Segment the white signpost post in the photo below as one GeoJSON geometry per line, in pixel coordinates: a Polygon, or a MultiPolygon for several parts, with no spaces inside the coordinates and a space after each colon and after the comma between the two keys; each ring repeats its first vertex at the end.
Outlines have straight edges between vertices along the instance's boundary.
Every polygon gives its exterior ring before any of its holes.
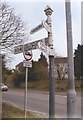
{"type": "Polygon", "coordinates": [[[43,27],[49,32],[51,32],[50,26],[44,21],[43,23],[43,27]]]}
{"type": "Polygon", "coordinates": [[[44,51],[46,53],[49,53],[49,75],[50,73],[49,82],[50,86],[49,87],[49,118],[55,118],[55,86],[54,71],[54,52],[53,48],[52,33],[52,28],[51,19],[51,15],[53,11],[48,5],[44,11],[47,17],[47,20],[42,22],[41,24],[31,30],[30,34],[33,34],[43,28],[45,28],[47,30],[48,34],[48,45],[50,49],[48,51],[50,52],[47,52],[47,47],[44,45],[45,46],[41,45],[40,46],[41,41],[39,44],[39,49],[44,51]],[[46,52],[45,51],[46,49],[46,52]]]}

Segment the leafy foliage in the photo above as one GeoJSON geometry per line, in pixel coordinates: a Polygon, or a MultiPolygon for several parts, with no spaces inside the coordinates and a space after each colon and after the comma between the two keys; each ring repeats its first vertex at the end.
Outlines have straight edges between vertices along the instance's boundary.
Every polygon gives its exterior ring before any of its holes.
{"type": "MultiPolygon", "coordinates": [[[[29,68],[28,75],[29,82],[30,81],[36,81],[47,80],[48,78],[48,67],[47,69],[48,66],[47,61],[45,57],[45,55],[44,57],[42,53],[40,56],[40,59],[37,61],[32,61],[32,68],[29,68]]],[[[13,79],[13,82],[15,87],[19,87],[21,83],[23,83],[25,80],[25,68],[23,67],[23,63],[21,63],[16,66],[16,70],[14,71],[12,79],[13,79]]]]}
{"type": "Polygon", "coordinates": [[[79,79],[82,77],[83,77],[83,71],[82,73],[83,69],[83,63],[82,65],[83,61],[83,45],[79,45],[78,43],[78,46],[76,50],[75,51],[74,56],[75,54],[74,58],[74,62],[75,76],[78,80],[79,79]]]}
{"type": "Polygon", "coordinates": [[[47,61],[44,55],[42,54],[41,53],[40,58],[37,63],[36,61],[34,62],[33,60],[33,66],[29,71],[29,80],[47,80],[48,78],[48,67],[47,69],[48,66],[47,61]]]}
{"type": "Polygon", "coordinates": [[[15,71],[12,78],[13,79],[13,83],[14,87],[20,87],[20,85],[23,81],[24,83],[25,78],[24,73],[21,73],[16,70],[15,71]]]}

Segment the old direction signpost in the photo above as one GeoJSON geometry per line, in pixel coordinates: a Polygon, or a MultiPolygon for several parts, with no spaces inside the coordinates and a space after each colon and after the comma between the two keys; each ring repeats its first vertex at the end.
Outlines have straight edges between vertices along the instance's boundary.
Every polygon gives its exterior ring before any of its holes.
{"type": "MultiPolygon", "coordinates": [[[[44,11],[47,17],[47,20],[42,22],[42,23],[37,26],[30,31],[30,34],[35,34],[33,33],[37,32],[43,28],[45,28],[47,30],[48,34],[48,38],[41,39],[34,42],[28,43],[24,45],[15,46],[15,48],[14,53],[16,54],[24,52],[22,51],[27,51],[37,49],[39,49],[49,55],[49,84],[50,82],[49,89],[49,118],[55,118],[55,83],[54,68],[54,51],[53,47],[52,32],[52,28],[51,17],[50,17],[53,11],[48,5],[44,11]]],[[[25,70],[27,70],[26,73],[26,80],[27,78],[27,73],[28,69],[25,70]]],[[[26,115],[25,113],[25,117],[26,119],[26,115]]],[[[26,64],[25,62],[24,65],[26,64]]],[[[26,90],[27,92],[27,87],[26,90]]],[[[27,85],[27,82],[26,83],[27,85]]]]}
{"type": "MultiPolygon", "coordinates": [[[[54,69],[54,51],[53,47],[52,32],[52,28],[51,17],[50,17],[53,11],[48,5],[44,11],[47,17],[47,19],[44,23],[44,21],[39,25],[34,28],[30,31],[30,34],[33,34],[43,28],[45,28],[47,30],[48,34],[48,41],[49,53],[48,51],[49,55],[49,84],[50,82],[49,89],[49,118],[55,118],[55,84],[54,69]]],[[[45,52],[45,49],[47,52],[47,48],[44,44],[44,48],[42,45],[39,45],[39,48],[45,52]]]]}
{"type": "MultiPolygon", "coordinates": [[[[49,118],[55,118],[55,82],[54,77],[55,79],[54,74],[54,54],[53,47],[52,32],[51,17],[50,17],[53,11],[48,5],[47,7],[44,11],[47,17],[47,20],[42,22],[42,23],[37,26],[30,31],[30,34],[33,34],[38,31],[42,29],[43,28],[45,28],[47,30],[48,34],[48,38],[41,39],[37,41],[29,43],[28,43],[24,45],[15,46],[14,54],[15,52],[15,54],[22,53],[24,51],[32,50],[37,49],[38,49],[38,48],[44,52],[49,55],[49,77],[50,75],[49,80],[50,84],[49,91],[49,118]],[[41,44],[39,47],[40,42],[41,44]]],[[[25,117],[26,119],[26,115],[25,113],[25,117]]],[[[26,75],[26,80],[27,78],[27,77],[26,75]]],[[[26,73],[27,74],[27,70],[26,73]]],[[[27,88],[26,89],[27,91],[27,88]]]]}

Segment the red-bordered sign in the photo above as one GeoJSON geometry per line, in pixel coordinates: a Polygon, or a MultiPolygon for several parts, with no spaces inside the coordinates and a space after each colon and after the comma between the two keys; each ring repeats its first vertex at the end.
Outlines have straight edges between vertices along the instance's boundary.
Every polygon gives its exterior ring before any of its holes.
{"type": "Polygon", "coordinates": [[[24,57],[27,61],[32,59],[32,51],[26,51],[23,53],[24,57]]]}

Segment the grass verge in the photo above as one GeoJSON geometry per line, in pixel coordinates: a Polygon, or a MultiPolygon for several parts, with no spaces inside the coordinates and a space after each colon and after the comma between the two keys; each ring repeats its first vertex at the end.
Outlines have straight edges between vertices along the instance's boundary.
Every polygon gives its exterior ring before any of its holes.
{"type": "MultiPolygon", "coordinates": [[[[13,119],[14,118],[21,118],[19,119],[24,118],[24,111],[16,107],[10,105],[4,102],[2,104],[2,119],[4,120],[6,117],[6,120],[10,119],[9,118],[13,119]]],[[[43,115],[38,114],[34,114],[28,111],[27,114],[27,118],[33,118],[30,120],[34,120],[35,117],[36,119],[35,120],[38,118],[41,118],[41,120],[47,120],[44,118],[48,118],[46,116],[46,114],[41,114],[43,115]]],[[[55,116],[56,120],[60,120],[57,118],[60,118],[60,116],[56,115],[55,116]]]]}
{"type": "MultiPolygon", "coordinates": [[[[16,107],[14,107],[4,102],[2,104],[2,118],[24,118],[24,111],[16,107]]],[[[36,116],[36,115],[28,111],[27,114],[27,118],[35,118],[36,116]]]]}

